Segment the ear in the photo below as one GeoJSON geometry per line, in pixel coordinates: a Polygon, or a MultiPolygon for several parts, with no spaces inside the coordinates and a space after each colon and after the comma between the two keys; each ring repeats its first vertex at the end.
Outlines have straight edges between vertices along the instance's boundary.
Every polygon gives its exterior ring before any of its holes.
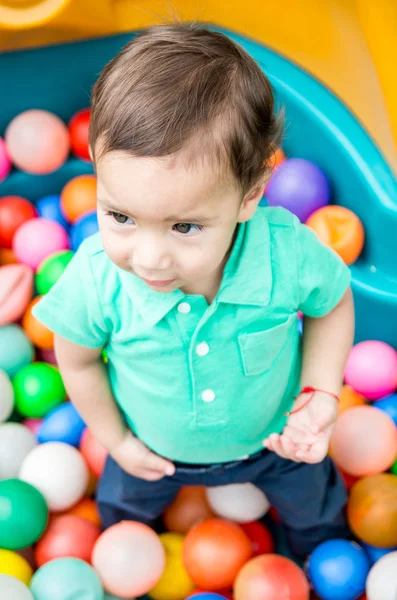
{"type": "Polygon", "coordinates": [[[253,216],[262,197],[263,197],[265,186],[265,182],[262,181],[261,183],[257,185],[254,189],[245,196],[242,202],[239,213],[237,221],[240,223],[250,220],[253,216]]]}
{"type": "Polygon", "coordinates": [[[90,144],[88,149],[89,151],[89,155],[91,159],[92,163],[93,161],[93,154],[92,149],[90,144]]]}

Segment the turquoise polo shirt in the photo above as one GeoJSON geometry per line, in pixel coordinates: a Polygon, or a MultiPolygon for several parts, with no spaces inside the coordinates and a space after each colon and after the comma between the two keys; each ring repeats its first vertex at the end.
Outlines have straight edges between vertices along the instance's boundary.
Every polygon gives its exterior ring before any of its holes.
{"type": "Polygon", "coordinates": [[[74,343],[91,348],[106,347],[110,380],[115,399],[133,432],[152,450],[169,459],[192,463],[209,463],[230,461],[247,456],[262,448],[262,442],[271,432],[281,432],[286,422],[284,411],[289,410],[300,387],[301,347],[298,329],[298,310],[311,317],[323,317],[338,304],[350,283],[350,271],[335,252],[322,244],[314,233],[289,212],[280,208],[259,208],[250,221],[240,225],[217,295],[210,306],[202,295],[185,295],[180,289],[167,294],[153,291],[136,276],[118,268],[105,254],[99,234],[90,237],[83,243],[59,280],[34,309],[35,316],[54,332],[74,343]]]}

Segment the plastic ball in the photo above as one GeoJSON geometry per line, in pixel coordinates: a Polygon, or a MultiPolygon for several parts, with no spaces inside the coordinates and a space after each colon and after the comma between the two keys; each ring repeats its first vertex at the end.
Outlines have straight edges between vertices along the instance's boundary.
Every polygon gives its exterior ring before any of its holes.
{"type": "Polygon", "coordinates": [[[61,209],[61,203],[60,195],[55,194],[51,194],[43,197],[38,200],[36,204],[36,208],[39,216],[40,217],[58,222],[61,226],[67,230],[69,225],[61,209]]]}
{"type": "Polygon", "coordinates": [[[55,353],[53,349],[40,349],[40,354],[42,361],[54,366],[57,366],[57,361],[55,353]]]}
{"type": "Polygon", "coordinates": [[[200,522],[215,517],[215,513],[211,509],[208,503],[206,493],[206,489],[202,486],[187,486],[180,489],[175,500],[165,511],[163,515],[163,522],[168,530],[176,533],[185,534],[195,525],[200,522]]]}
{"type": "Polygon", "coordinates": [[[0,549],[0,574],[14,577],[23,583],[28,586],[33,574],[33,570],[27,561],[22,557],[16,553],[10,550],[0,549]]]}
{"type": "Polygon", "coordinates": [[[37,211],[33,204],[23,197],[17,196],[6,196],[0,199],[0,247],[12,249],[12,243],[15,233],[20,226],[27,221],[36,217],[37,217],[37,211]]]}
{"type": "Polygon", "coordinates": [[[256,557],[249,561],[241,570],[238,574],[234,586],[234,600],[274,600],[284,600],[286,597],[289,600],[309,600],[309,584],[302,570],[293,562],[289,558],[273,554],[256,557]]]}
{"type": "Polygon", "coordinates": [[[271,169],[274,169],[279,165],[286,160],[286,156],[284,152],[281,147],[276,150],[276,151],[270,158],[267,162],[267,166],[271,169]]]}
{"type": "Polygon", "coordinates": [[[253,556],[258,556],[264,554],[273,553],[275,549],[274,541],[270,532],[266,526],[262,522],[256,521],[255,522],[243,523],[240,526],[249,538],[251,543],[253,556]]]}
{"type": "Polygon", "coordinates": [[[80,244],[88,237],[97,233],[99,229],[98,225],[97,214],[96,212],[91,212],[84,215],[77,220],[71,227],[70,234],[71,247],[75,252],[79,248],[80,244]]]}
{"type": "Polygon", "coordinates": [[[397,387],[397,352],[390,346],[383,342],[371,340],[357,343],[351,350],[347,363],[345,371],[345,381],[358,392],[368,399],[373,400],[379,399],[393,393],[397,387]]]}
{"type": "Polygon", "coordinates": [[[12,384],[6,372],[1,370],[0,371],[0,423],[4,422],[9,418],[13,411],[14,405],[14,392],[12,384]]]}
{"type": "Polygon", "coordinates": [[[397,552],[393,552],[381,558],[371,569],[366,584],[366,594],[367,600],[395,600],[397,597],[397,552]]]}
{"type": "Polygon", "coordinates": [[[93,499],[89,498],[84,498],[76,505],[68,510],[66,514],[80,517],[92,523],[97,527],[101,527],[101,520],[97,505],[93,499]]]}
{"type": "Polygon", "coordinates": [[[32,361],[34,356],[34,350],[33,346],[20,326],[15,324],[11,324],[6,326],[0,327],[0,369],[6,372],[9,376],[13,376],[32,361]]]}
{"type": "Polygon", "coordinates": [[[11,170],[11,163],[4,140],[0,136],[0,182],[6,179],[11,170]]]}
{"type": "Polygon", "coordinates": [[[264,493],[258,488],[249,482],[242,484],[234,484],[223,486],[212,487],[207,489],[207,496],[209,505],[216,514],[224,518],[241,523],[254,521],[263,517],[269,509],[270,505],[264,493]]]}
{"type": "Polygon", "coordinates": [[[320,544],[311,554],[308,565],[308,574],[315,591],[323,600],[354,600],[364,592],[366,579],[370,569],[370,561],[363,549],[356,544],[345,540],[333,539],[320,544]]]}
{"type": "Polygon", "coordinates": [[[347,507],[347,516],[350,527],[355,535],[366,544],[382,548],[389,548],[397,546],[397,476],[386,473],[363,478],[354,485],[351,491],[347,507]]]}
{"type": "Polygon", "coordinates": [[[42,110],[28,110],[15,117],[6,129],[5,137],[8,153],[13,163],[20,169],[29,173],[40,175],[50,173],[61,167],[68,157],[70,143],[68,131],[64,123],[55,114],[42,110]]]}
{"type": "Polygon", "coordinates": [[[63,515],[57,517],[52,520],[43,536],[36,545],[35,552],[36,563],[40,567],[46,563],[54,559],[68,556],[80,559],[90,563],[92,553],[95,543],[101,532],[99,528],[89,521],[80,517],[72,515],[63,515]]]}
{"type": "Polygon", "coordinates": [[[18,477],[19,472],[22,462],[32,449],[37,446],[37,440],[34,434],[25,426],[19,423],[12,423],[5,423],[0,425],[0,479],[8,479],[18,477]]]}
{"type": "Polygon", "coordinates": [[[20,369],[14,379],[15,404],[19,413],[25,417],[29,417],[38,418],[43,417],[56,406],[66,400],[66,391],[59,370],[55,367],[42,362],[37,362],[20,369]]]}
{"type": "Polygon", "coordinates": [[[111,593],[122,597],[137,596],[143,595],[153,588],[160,579],[164,570],[166,561],[164,548],[157,534],[149,526],[133,521],[123,521],[111,527],[101,534],[95,545],[92,556],[92,564],[99,575],[106,590],[111,593]]]}
{"type": "Polygon", "coordinates": [[[344,471],[352,475],[359,476],[375,474],[389,469],[397,455],[397,429],[393,421],[387,414],[372,406],[359,406],[348,409],[338,417],[330,444],[330,453],[337,464],[344,471]]]}
{"type": "Polygon", "coordinates": [[[18,479],[9,479],[0,482],[0,547],[11,550],[19,550],[27,547],[33,544],[42,534],[47,524],[48,516],[48,508],[45,500],[41,493],[33,486],[25,482],[18,479]]]}
{"type": "Polygon", "coordinates": [[[4,248],[0,248],[0,265],[3,266],[9,264],[19,264],[18,261],[13,252],[12,249],[4,248]]]}
{"type": "Polygon", "coordinates": [[[371,565],[375,564],[381,558],[390,552],[397,551],[397,547],[387,548],[381,548],[369,545],[361,542],[361,544],[371,563],[371,565]]]}
{"type": "Polygon", "coordinates": [[[57,252],[44,259],[44,260],[38,267],[36,275],[36,286],[39,294],[44,295],[48,292],[61,276],[74,255],[74,252],[68,250],[57,252]]]}
{"type": "Polygon", "coordinates": [[[72,152],[81,160],[90,160],[89,147],[89,139],[90,109],[86,108],[76,113],[69,122],[69,133],[70,135],[72,152]]]}
{"type": "Polygon", "coordinates": [[[182,558],[182,553],[184,538],[182,535],[174,533],[164,533],[159,536],[162,544],[165,550],[166,558],[166,563],[164,571],[160,579],[153,589],[149,593],[149,597],[155,600],[182,600],[194,590],[194,583],[190,578],[184,566],[182,558]]]}
{"type": "Polygon", "coordinates": [[[330,202],[330,186],[327,178],[323,172],[317,166],[311,162],[303,159],[294,158],[286,160],[280,164],[272,176],[266,187],[266,196],[270,206],[280,206],[286,208],[297,216],[304,223],[312,213],[330,202]]]}
{"type": "Polygon", "coordinates": [[[62,210],[69,222],[73,223],[82,216],[88,212],[94,211],[96,207],[96,190],[97,184],[95,175],[80,175],[70,180],[63,189],[61,195],[61,202],[62,210]]]}
{"type": "Polygon", "coordinates": [[[73,600],[77,599],[92,600],[103,600],[104,596],[104,592],[98,575],[91,566],[82,560],[71,557],[56,559],[47,563],[43,566],[35,573],[31,582],[31,590],[36,600],[73,600]]]}
{"type": "Polygon", "coordinates": [[[84,430],[86,426],[73,404],[68,402],[61,404],[48,413],[41,423],[37,433],[37,437],[40,443],[44,443],[52,441],[56,441],[63,442],[72,446],[78,447],[84,430]]]}
{"type": "Polygon", "coordinates": [[[358,393],[349,386],[345,384],[342,388],[339,398],[338,410],[338,414],[340,414],[346,410],[355,406],[362,406],[366,404],[365,399],[358,393]]]}
{"type": "Polygon", "coordinates": [[[99,443],[88,428],[86,428],[82,435],[80,443],[80,450],[92,472],[99,478],[102,474],[107,459],[108,453],[106,449],[102,446],[99,443]]]}
{"type": "Polygon", "coordinates": [[[1,600],[34,600],[32,595],[27,586],[19,580],[14,577],[7,575],[0,575],[0,594],[1,600]]]}
{"type": "Polygon", "coordinates": [[[32,269],[25,265],[13,264],[0,267],[0,326],[8,324],[20,319],[24,313],[33,295],[33,282],[34,278],[32,269]]]}
{"type": "Polygon", "coordinates": [[[36,487],[43,495],[51,511],[56,512],[64,511],[76,504],[84,495],[88,482],[88,471],[85,461],[79,452],[73,447],[60,442],[49,442],[38,446],[27,456],[22,464],[19,475],[21,479],[36,487]]]}
{"type": "Polygon", "coordinates": [[[66,230],[58,223],[48,219],[38,218],[25,222],[16,232],[13,239],[13,250],[19,261],[30,266],[34,269],[37,269],[44,259],[58,251],[68,249],[69,247],[69,239],[66,230]]]}
{"type": "Polygon", "coordinates": [[[355,262],[361,253],[364,243],[365,234],[363,226],[359,218],[350,210],[342,206],[333,205],[321,208],[313,213],[306,222],[307,226],[314,230],[321,241],[332,248],[343,259],[345,263],[349,265],[355,262]]]}
{"type": "Polygon", "coordinates": [[[215,591],[232,586],[236,576],[242,567],[252,557],[252,547],[249,538],[237,524],[221,519],[210,519],[193,527],[187,535],[184,542],[183,555],[184,564],[190,576],[196,585],[210,591],[215,591]]]}
{"type": "Polygon", "coordinates": [[[195,593],[187,598],[187,600],[192,600],[190,599],[199,600],[226,600],[226,596],[211,592],[198,592],[200,593],[195,593]]]}
{"type": "Polygon", "coordinates": [[[54,348],[54,333],[33,315],[32,310],[37,303],[41,300],[41,296],[37,296],[31,301],[27,308],[22,321],[22,325],[28,337],[34,345],[38,347],[39,349],[50,350],[54,348]]]}
{"type": "Polygon", "coordinates": [[[393,464],[390,470],[393,474],[397,475],[397,458],[396,460],[393,464]]]}
{"type": "Polygon", "coordinates": [[[23,423],[36,437],[37,439],[37,434],[40,426],[42,422],[42,419],[40,419],[28,418],[23,421],[23,423]]]}
{"type": "Polygon", "coordinates": [[[392,419],[397,427],[397,394],[393,394],[379,400],[374,403],[374,407],[375,407],[385,412],[392,419]]]}

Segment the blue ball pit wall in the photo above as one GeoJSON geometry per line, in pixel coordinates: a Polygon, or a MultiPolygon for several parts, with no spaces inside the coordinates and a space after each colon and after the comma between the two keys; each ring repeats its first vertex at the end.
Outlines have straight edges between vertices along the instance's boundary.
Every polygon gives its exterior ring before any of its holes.
{"type": "MultiPolygon", "coordinates": [[[[242,45],[258,62],[270,78],[276,92],[278,103],[285,107],[287,124],[284,147],[288,155],[310,159],[320,166],[333,182],[333,201],[354,211],[363,222],[366,233],[366,242],[362,255],[352,267],[353,287],[356,311],[356,341],[367,339],[380,339],[397,347],[397,180],[378,149],[355,117],[338,99],[335,95],[307,73],[286,59],[255,42],[233,33],[225,32],[242,45]]],[[[89,105],[90,90],[102,68],[130,38],[132,34],[123,34],[100,39],[2,54],[0,62],[0,80],[7,83],[0,99],[0,135],[3,135],[6,126],[15,115],[30,108],[39,108],[53,111],[66,121],[78,110],[89,105]]],[[[15,171],[0,186],[0,195],[19,194],[34,202],[48,194],[59,193],[64,184],[73,176],[93,172],[90,164],[71,158],[58,172],[45,176],[34,176],[15,171]]]]}

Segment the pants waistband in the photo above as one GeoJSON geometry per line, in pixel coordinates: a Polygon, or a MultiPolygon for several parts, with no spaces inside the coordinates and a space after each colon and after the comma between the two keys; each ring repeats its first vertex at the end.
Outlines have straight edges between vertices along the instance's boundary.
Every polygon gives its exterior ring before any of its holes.
{"type": "Polygon", "coordinates": [[[263,449],[251,455],[246,458],[228,462],[218,463],[213,464],[185,463],[177,461],[173,461],[174,466],[178,470],[189,471],[193,471],[212,472],[220,470],[218,469],[226,470],[240,466],[242,464],[250,463],[259,459],[268,453],[268,449],[264,448],[263,449]]]}

